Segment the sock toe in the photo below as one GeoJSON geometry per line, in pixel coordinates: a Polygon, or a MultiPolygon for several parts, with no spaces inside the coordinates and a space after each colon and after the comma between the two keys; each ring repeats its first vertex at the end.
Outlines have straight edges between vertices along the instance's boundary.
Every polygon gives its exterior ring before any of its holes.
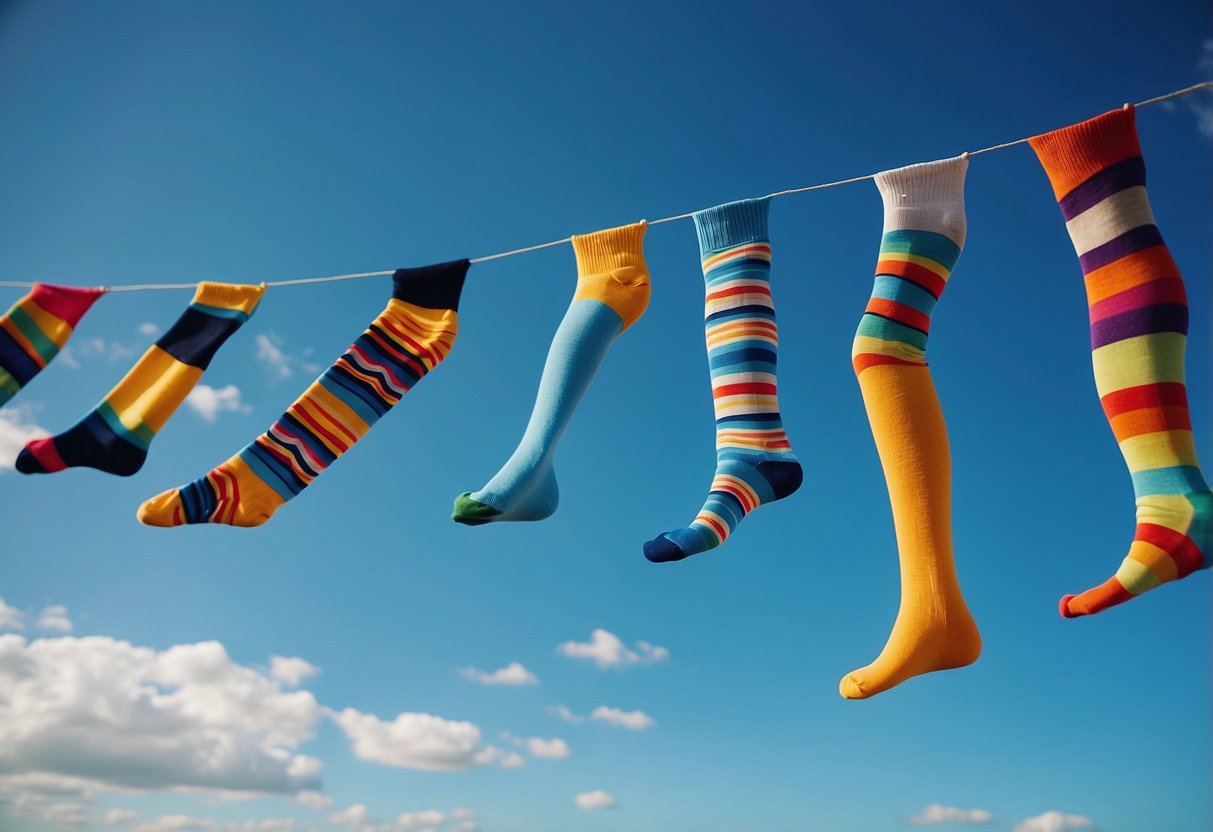
{"type": "Polygon", "coordinates": [[[1070,610],[1069,604],[1071,600],[1078,596],[1071,594],[1067,594],[1060,599],[1059,606],[1059,611],[1062,616],[1066,618],[1072,618],[1079,617],[1081,614],[1070,610]]]}
{"type": "Polygon", "coordinates": [[[674,562],[685,558],[689,555],[676,543],[663,534],[656,538],[645,543],[643,548],[646,559],[654,563],[674,562]]]}
{"type": "Polygon", "coordinates": [[[47,473],[46,469],[42,466],[28,447],[20,452],[15,462],[15,467],[18,472],[25,474],[32,474],[47,473]]]}
{"type": "Polygon", "coordinates": [[[137,518],[139,522],[145,525],[160,527],[173,527],[181,524],[181,502],[179,489],[173,489],[144,501],[137,510],[137,518]]]}
{"type": "Polygon", "coordinates": [[[867,698],[868,694],[863,691],[861,683],[857,680],[853,674],[849,674],[841,679],[839,685],[839,693],[844,698],[854,700],[867,698]]]}
{"type": "Polygon", "coordinates": [[[463,492],[455,498],[452,516],[452,520],[458,523],[473,526],[487,523],[503,513],[498,509],[470,498],[471,492],[463,492]]]}

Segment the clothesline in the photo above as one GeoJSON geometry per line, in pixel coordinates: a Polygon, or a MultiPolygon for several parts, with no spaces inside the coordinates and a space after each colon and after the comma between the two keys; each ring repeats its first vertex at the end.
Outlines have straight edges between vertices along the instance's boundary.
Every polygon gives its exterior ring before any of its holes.
{"type": "MultiPolygon", "coordinates": [[[[385,270],[336,275],[262,282],[263,287],[281,287],[333,282],[391,275],[395,270],[385,270]]],[[[761,197],[768,199],[812,191],[825,189],[874,179],[874,173],[830,182],[777,191],[761,197]]],[[[472,264],[482,263],[571,243],[571,236],[544,243],[483,256],[471,259],[472,264]]],[[[197,282],[169,284],[133,284],[102,287],[104,292],[121,292],[196,289],[197,282]]],[[[1171,100],[1204,89],[1213,89],[1213,79],[1144,100],[1131,106],[1139,108],[1171,100]]],[[[996,151],[1028,142],[1030,136],[975,150],[962,153],[965,157],[996,151]]],[[[694,211],[648,221],[650,226],[688,219],[695,215],[694,211]]],[[[0,287],[32,288],[36,283],[17,281],[0,281],[0,287]]],[[[1126,102],[1125,109],[1131,105],[1126,102]]]]}

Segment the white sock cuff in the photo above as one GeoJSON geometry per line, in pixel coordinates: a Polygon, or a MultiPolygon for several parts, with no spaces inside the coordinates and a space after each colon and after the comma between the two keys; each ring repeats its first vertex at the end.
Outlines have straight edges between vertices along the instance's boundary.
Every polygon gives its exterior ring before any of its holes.
{"type": "Polygon", "coordinates": [[[931,231],[943,234],[963,248],[966,234],[966,221],[964,203],[964,183],[968,162],[967,157],[959,156],[954,158],[912,165],[876,174],[874,179],[884,204],[884,231],[903,229],[931,231]]]}

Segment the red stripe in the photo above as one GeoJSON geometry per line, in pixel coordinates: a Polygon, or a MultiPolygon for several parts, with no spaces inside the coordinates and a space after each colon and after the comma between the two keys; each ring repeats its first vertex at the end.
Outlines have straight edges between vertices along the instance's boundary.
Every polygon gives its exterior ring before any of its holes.
{"type": "Polygon", "coordinates": [[[424,354],[430,358],[435,365],[441,360],[440,357],[436,357],[433,352],[410,337],[393,324],[388,318],[382,318],[379,322],[381,326],[391,332],[409,346],[414,349],[416,354],[424,354]]]}
{"type": "Polygon", "coordinates": [[[853,358],[853,365],[855,372],[859,373],[868,368],[879,365],[902,365],[920,367],[926,367],[925,363],[907,360],[887,355],[864,353],[853,358]]]}
{"type": "Polygon", "coordinates": [[[1179,578],[1183,578],[1201,567],[1203,560],[1202,552],[1189,537],[1173,529],[1153,524],[1141,523],[1136,526],[1135,540],[1149,543],[1168,553],[1176,563],[1179,578]]]}
{"type": "Polygon", "coordinates": [[[713,397],[718,398],[724,396],[735,395],[749,393],[774,395],[778,394],[776,384],[753,382],[751,383],[741,383],[727,384],[713,389],[713,397]]]}
{"type": "Polygon", "coordinates": [[[319,424],[311,415],[302,410],[302,408],[295,407],[295,415],[307,423],[319,435],[327,439],[333,444],[337,446],[343,454],[350,446],[343,443],[339,438],[319,424]]]}
{"type": "Polygon", "coordinates": [[[706,300],[711,300],[726,297],[744,294],[762,294],[770,297],[771,293],[768,287],[752,286],[743,286],[741,287],[735,287],[710,293],[706,295],[706,300]]]}
{"type": "Polygon", "coordinates": [[[33,440],[26,445],[26,449],[31,453],[47,473],[51,473],[64,470],[68,467],[59,454],[52,438],[48,437],[40,439],[33,440]]]}
{"type": "Polygon", "coordinates": [[[323,471],[326,467],[324,462],[315,456],[308,446],[306,441],[301,437],[289,430],[285,429],[282,423],[278,423],[271,429],[270,438],[276,438],[273,434],[275,431],[299,442],[299,450],[309,459],[316,464],[319,470],[323,471]]]}
{"type": "Polygon", "coordinates": [[[1161,382],[1127,388],[1107,394],[1100,399],[1106,415],[1109,419],[1117,415],[1134,410],[1146,408],[1170,406],[1188,407],[1185,384],[1176,382],[1161,382]]]}
{"type": "Polygon", "coordinates": [[[1114,315],[1157,304],[1169,304],[1188,305],[1184,284],[1181,278],[1176,277],[1151,281],[1128,289],[1097,302],[1089,307],[1089,318],[1092,323],[1114,315]]]}
{"type": "Polygon", "coordinates": [[[923,332],[929,332],[930,317],[913,308],[895,301],[873,297],[869,301],[865,311],[871,313],[900,322],[923,332]]]}
{"type": "Polygon", "coordinates": [[[709,525],[716,533],[718,538],[722,543],[727,537],[727,530],[710,517],[700,516],[696,521],[709,525]]]}
{"type": "Polygon", "coordinates": [[[882,260],[877,262],[876,275],[901,277],[906,278],[922,286],[938,299],[946,285],[946,281],[934,272],[920,265],[904,261],[894,260],[882,260]]]}

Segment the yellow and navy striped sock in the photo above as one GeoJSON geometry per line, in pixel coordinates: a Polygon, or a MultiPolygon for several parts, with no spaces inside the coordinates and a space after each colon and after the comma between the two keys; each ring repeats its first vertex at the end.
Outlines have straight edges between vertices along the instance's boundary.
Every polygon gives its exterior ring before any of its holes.
{"type": "Polygon", "coordinates": [[[57,436],[30,441],[15,461],[17,470],[25,474],[52,473],[75,467],[87,467],[122,476],[132,475],[142,467],[152,440],[195,386],[219,348],[253,313],[262,295],[263,287],[201,282],[189,307],[168,332],[157,341],[93,411],[69,430],[57,436]]]}

